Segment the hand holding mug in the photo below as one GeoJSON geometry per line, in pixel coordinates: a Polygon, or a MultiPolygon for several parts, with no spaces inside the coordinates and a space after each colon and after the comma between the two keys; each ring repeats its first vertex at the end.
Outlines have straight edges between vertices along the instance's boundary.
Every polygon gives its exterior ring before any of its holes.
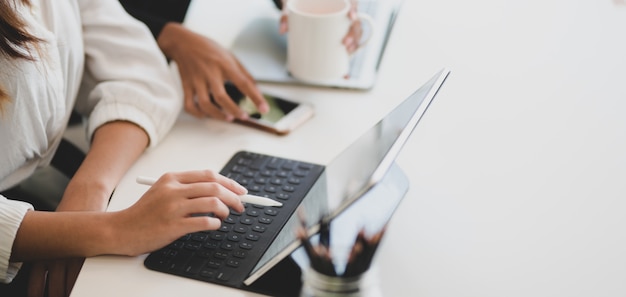
{"type": "MultiPolygon", "coordinates": [[[[351,21],[351,25],[348,32],[347,32],[342,41],[347,50],[350,54],[354,53],[360,46],[359,41],[361,40],[363,32],[362,24],[358,16],[357,10],[358,4],[356,0],[350,0],[351,4],[348,16],[351,21]]],[[[288,19],[286,5],[287,0],[285,0],[282,7],[282,13],[280,19],[280,25],[279,30],[280,34],[286,34],[288,30],[288,19]]]]}
{"type": "Polygon", "coordinates": [[[287,40],[287,68],[294,77],[304,81],[317,82],[325,82],[347,77],[351,55],[359,48],[364,46],[371,36],[371,32],[363,39],[362,23],[367,23],[373,29],[373,22],[371,17],[365,14],[357,12],[356,0],[290,0],[284,2],[280,30],[281,34],[290,31],[287,40]]]}

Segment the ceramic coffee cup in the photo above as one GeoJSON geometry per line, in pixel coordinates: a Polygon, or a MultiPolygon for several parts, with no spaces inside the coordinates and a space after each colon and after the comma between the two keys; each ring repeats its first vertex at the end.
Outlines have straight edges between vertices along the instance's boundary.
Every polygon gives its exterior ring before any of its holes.
{"type": "MultiPolygon", "coordinates": [[[[350,0],[288,0],[287,5],[288,26],[287,49],[287,67],[292,76],[303,81],[318,83],[330,82],[345,77],[348,73],[351,56],[342,41],[348,32],[351,25],[351,21],[348,15],[352,4],[350,0]]],[[[362,13],[357,13],[358,19],[373,29],[373,21],[371,17],[362,13]]],[[[360,47],[364,46],[371,35],[372,29],[368,35],[360,40],[360,47]]]]}

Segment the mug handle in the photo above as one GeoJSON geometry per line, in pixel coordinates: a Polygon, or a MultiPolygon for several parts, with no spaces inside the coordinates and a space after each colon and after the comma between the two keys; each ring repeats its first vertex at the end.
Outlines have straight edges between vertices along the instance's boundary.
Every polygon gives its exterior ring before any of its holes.
{"type": "Polygon", "coordinates": [[[373,35],[375,29],[374,25],[374,21],[372,17],[369,15],[364,13],[358,12],[357,15],[357,19],[362,22],[362,27],[366,22],[368,27],[370,28],[368,36],[365,38],[361,37],[361,40],[358,46],[358,50],[359,49],[366,45],[373,35]]]}

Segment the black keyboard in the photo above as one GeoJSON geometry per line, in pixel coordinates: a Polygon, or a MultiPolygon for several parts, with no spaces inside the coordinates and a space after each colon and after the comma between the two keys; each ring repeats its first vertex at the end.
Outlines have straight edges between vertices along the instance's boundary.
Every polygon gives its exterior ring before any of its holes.
{"type": "Polygon", "coordinates": [[[220,173],[235,180],[248,189],[250,194],[272,198],[283,203],[282,207],[268,207],[246,204],[244,213],[232,211],[218,230],[198,232],[186,235],[159,250],[150,253],[144,262],[145,266],[150,269],[171,274],[232,287],[243,288],[243,282],[301,202],[323,171],[324,166],[242,151],[235,154],[220,173]]]}

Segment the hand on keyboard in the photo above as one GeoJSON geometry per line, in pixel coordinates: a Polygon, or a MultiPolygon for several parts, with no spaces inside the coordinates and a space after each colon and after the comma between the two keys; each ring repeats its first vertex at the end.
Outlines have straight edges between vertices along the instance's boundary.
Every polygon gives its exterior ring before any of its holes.
{"type": "MultiPolygon", "coordinates": [[[[205,230],[181,236],[162,248],[151,253],[144,262],[149,269],[238,288],[246,288],[244,281],[257,265],[273,257],[276,250],[268,253],[274,241],[322,172],[324,166],[242,151],[236,153],[219,173],[245,186],[252,194],[282,202],[281,206],[265,206],[247,202],[244,210],[232,209],[227,217],[223,218],[221,227],[216,230],[205,230]]],[[[292,230],[288,226],[284,234],[292,237],[292,230]]],[[[285,239],[275,241],[281,244],[285,239]]]]}
{"type": "Polygon", "coordinates": [[[221,221],[228,217],[231,209],[240,212],[244,212],[244,207],[238,197],[248,191],[236,182],[217,173],[207,170],[165,174],[147,191],[135,205],[116,214],[122,232],[120,239],[124,241],[118,244],[125,246],[125,254],[136,255],[160,248],[186,234],[203,230],[215,230],[221,227],[221,221]],[[212,213],[214,216],[194,216],[203,213],[212,213]]]}

